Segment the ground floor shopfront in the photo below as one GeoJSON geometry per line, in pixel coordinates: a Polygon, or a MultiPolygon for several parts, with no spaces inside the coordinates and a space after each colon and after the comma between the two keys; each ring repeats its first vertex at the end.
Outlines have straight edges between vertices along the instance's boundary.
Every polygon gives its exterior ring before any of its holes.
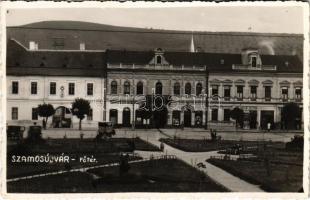
{"type": "MultiPolygon", "coordinates": [[[[208,128],[228,129],[237,127],[245,129],[267,129],[269,122],[272,129],[284,129],[285,127],[281,114],[283,108],[283,104],[275,105],[248,105],[244,104],[240,105],[232,104],[223,105],[219,106],[215,104],[209,105],[208,109],[194,107],[189,104],[184,104],[174,108],[174,109],[165,108],[161,110],[147,113],[140,109],[138,105],[128,104],[116,104],[118,105],[108,104],[107,114],[106,119],[119,126],[129,127],[134,124],[137,127],[170,127],[205,127],[207,121],[208,128]],[[233,108],[238,107],[244,112],[242,125],[238,124],[236,126],[236,121],[231,118],[231,111],[233,108]],[[131,111],[135,109],[135,113],[131,111]]],[[[303,129],[303,119],[302,108],[300,105],[301,114],[294,123],[294,129],[303,129]]]]}
{"type": "MultiPolygon", "coordinates": [[[[151,128],[162,127],[205,127],[207,121],[208,128],[227,129],[236,128],[236,122],[231,117],[230,111],[236,107],[242,109],[244,113],[242,129],[266,129],[269,122],[272,129],[282,129],[286,128],[281,117],[281,113],[283,108],[283,104],[224,104],[220,105],[210,103],[207,109],[203,106],[194,106],[190,103],[183,103],[173,107],[173,109],[164,107],[160,110],[155,110],[151,112],[146,112],[142,109],[140,109],[138,104],[115,104],[108,102],[105,110],[102,103],[91,102],[91,111],[82,122],[83,127],[97,127],[99,121],[112,121],[116,126],[125,127],[130,127],[134,125],[137,127],[147,127],[151,128]]],[[[31,101],[33,102],[9,101],[7,109],[7,121],[9,125],[18,124],[33,124],[34,122],[41,123],[42,119],[36,112],[36,108],[41,102],[31,101]]],[[[71,101],[66,102],[50,101],[49,103],[53,105],[55,109],[55,114],[49,118],[47,126],[53,128],[74,128],[78,127],[79,119],[71,114],[71,101]]],[[[293,129],[303,129],[303,122],[302,105],[300,104],[301,113],[300,118],[296,118],[293,129]]]]}

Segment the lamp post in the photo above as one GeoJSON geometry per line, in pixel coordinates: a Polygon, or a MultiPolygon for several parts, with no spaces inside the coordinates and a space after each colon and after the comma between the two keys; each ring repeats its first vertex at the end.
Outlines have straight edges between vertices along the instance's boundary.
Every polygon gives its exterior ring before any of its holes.
{"type": "Polygon", "coordinates": [[[208,112],[209,108],[208,110],[209,106],[209,72],[206,66],[205,65],[206,75],[206,90],[205,88],[206,94],[205,110],[205,128],[207,131],[208,127],[208,112]]]}
{"type": "Polygon", "coordinates": [[[131,95],[133,96],[132,101],[132,110],[133,114],[132,125],[132,130],[135,130],[135,94],[131,95]]]}
{"type": "Polygon", "coordinates": [[[132,124],[132,130],[135,130],[135,91],[134,76],[134,71],[132,74],[132,94],[133,92],[132,97],[132,110],[133,114],[132,117],[133,115],[132,124]]]}

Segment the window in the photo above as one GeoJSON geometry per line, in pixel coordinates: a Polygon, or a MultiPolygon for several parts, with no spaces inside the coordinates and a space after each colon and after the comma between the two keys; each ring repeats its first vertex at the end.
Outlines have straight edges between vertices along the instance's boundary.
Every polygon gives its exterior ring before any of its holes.
{"type": "Polygon", "coordinates": [[[230,98],[230,86],[224,86],[224,96],[225,100],[229,100],[230,98]]]}
{"type": "Polygon", "coordinates": [[[237,86],[237,96],[238,100],[242,100],[243,98],[243,86],[237,86]]]}
{"type": "Polygon", "coordinates": [[[212,96],[217,96],[218,94],[218,85],[213,85],[212,88],[212,96]]]}
{"type": "Polygon", "coordinates": [[[87,120],[93,120],[93,111],[94,110],[90,109],[88,115],[87,116],[87,120]]]}
{"type": "Polygon", "coordinates": [[[271,99],[271,86],[265,86],[265,99],[266,101],[270,101],[271,99]]]}
{"type": "Polygon", "coordinates": [[[156,64],[162,64],[162,57],[160,56],[156,56],[156,64]]]}
{"type": "Polygon", "coordinates": [[[69,86],[68,94],[70,95],[74,95],[75,93],[75,83],[70,83],[68,84],[69,86]]]}
{"type": "Polygon", "coordinates": [[[196,88],[196,94],[197,96],[202,94],[202,84],[201,83],[197,83],[196,88]]]}
{"type": "Polygon", "coordinates": [[[174,95],[180,95],[180,84],[181,83],[178,82],[174,83],[174,95]]]}
{"type": "Polygon", "coordinates": [[[257,67],[257,57],[256,56],[252,56],[251,59],[251,66],[253,67],[257,67]]]}
{"type": "Polygon", "coordinates": [[[56,82],[50,82],[50,94],[52,95],[56,95],[56,82]]]}
{"type": "Polygon", "coordinates": [[[53,45],[54,49],[64,49],[65,43],[64,42],[64,38],[53,38],[53,45]]]}
{"type": "Polygon", "coordinates": [[[124,84],[124,94],[130,94],[130,83],[127,81],[125,81],[124,84]]]}
{"type": "Polygon", "coordinates": [[[19,90],[19,82],[15,81],[13,81],[12,84],[12,94],[18,94],[19,90]]]}
{"type": "Polygon", "coordinates": [[[16,107],[12,107],[11,113],[12,112],[11,114],[12,120],[18,120],[18,108],[16,107]]]}
{"type": "Polygon", "coordinates": [[[143,84],[140,80],[137,84],[136,91],[137,95],[142,95],[143,93],[143,84]]]}
{"type": "Polygon", "coordinates": [[[31,82],[31,94],[35,95],[36,93],[37,95],[37,82],[31,82]]]}
{"type": "Polygon", "coordinates": [[[155,94],[160,95],[162,95],[162,83],[161,82],[157,82],[155,88],[155,94]]]}
{"type": "Polygon", "coordinates": [[[38,115],[37,108],[32,108],[32,120],[38,120],[38,115]]]}
{"type": "Polygon", "coordinates": [[[257,97],[257,86],[250,86],[250,96],[252,100],[255,100],[257,97]]]}
{"type": "Polygon", "coordinates": [[[190,83],[186,83],[185,86],[185,94],[190,95],[191,95],[191,84],[190,83]]]}
{"type": "Polygon", "coordinates": [[[111,84],[111,94],[117,94],[117,82],[116,81],[112,81],[111,84]]]}
{"type": "Polygon", "coordinates": [[[92,96],[93,94],[93,83],[87,83],[87,95],[92,96]]]}
{"type": "Polygon", "coordinates": [[[302,96],[302,88],[300,87],[296,87],[295,90],[295,97],[297,100],[301,100],[302,96]]]}
{"type": "Polygon", "coordinates": [[[230,109],[224,109],[224,121],[230,121],[230,109]]]}
{"type": "Polygon", "coordinates": [[[282,95],[282,99],[283,101],[287,101],[288,97],[288,87],[282,87],[281,90],[282,95]]]}
{"type": "Polygon", "coordinates": [[[211,118],[212,116],[211,120],[214,121],[218,121],[218,109],[212,109],[212,113],[211,113],[212,115],[211,118]]]}

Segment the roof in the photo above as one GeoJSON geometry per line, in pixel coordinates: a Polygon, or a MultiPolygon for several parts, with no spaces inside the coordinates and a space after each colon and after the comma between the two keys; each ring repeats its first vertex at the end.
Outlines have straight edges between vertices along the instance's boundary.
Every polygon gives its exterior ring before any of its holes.
{"type": "MultiPolygon", "coordinates": [[[[135,51],[113,50],[108,50],[105,52],[79,51],[29,51],[15,40],[9,40],[7,48],[7,74],[12,75],[22,75],[73,76],[84,76],[97,77],[106,76],[106,63],[113,64],[148,65],[155,55],[155,51],[135,51]]],[[[232,72],[232,65],[242,64],[241,57],[241,53],[237,54],[215,53],[195,52],[197,53],[183,52],[170,52],[164,51],[163,55],[165,59],[170,65],[179,66],[206,66],[211,71],[223,71],[232,72]]],[[[303,65],[298,56],[286,55],[261,55],[261,58],[263,65],[277,65],[277,72],[290,72],[303,73],[303,65]]]]}
{"type": "MultiPolygon", "coordinates": [[[[206,66],[209,70],[214,71],[232,71],[232,65],[242,64],[241,54],[228,54],[210,53],[198,52],[194,53],[186,52],[164,52],[163,55],[165,59],[170,65],[179,66],[206,66]]],[[[151,61],[155,54],[155,52],[151,51],[144,52],[138,51],[127,51],[107,50],[107,62],[111,64],[137,64],[146,65],[151,61]]],[[[303,73],[303,64],[297,56],[285,55],[261,55],[262,65],[277,65],[277,72],[292,72],[303,73]]]]}
{"type": "Polygon", "coordinates": [[[61,75],[84,76],[103,76],[105,73],[105,56],[104,52],[75,51],[30,51],[26,49],[15,41],[9,39],[7,47],[7,73],[17,75],[61,75]],[[88,70],[93,69],[95,70],[88,70]]]}
{"type": "Polygon", "coordinates": [[[250,48],[260,49],[260,54],[271,55],[297,55],[302,61],[303,55],[303,35],[299,34],[264,33],[242,32],[197,32],[183,31],[161,30],[112,26],[108,25],[84,22],[66,21],[45,21],[17,27],[8,27],[8,37],[14,37],[24,45],[27,46],[31,40],[38,42],[41,49],[53,49],[51,40],[55,37],[62,37],[66,38],[65,49],[79,49],[79,42],[86,42],[87,49],[98,50],[103,50],[108,49],[117,50],[150,51],[159,47],[167,51],[180,52],[189,52],[192,35],[194,40],[195,48],[199,48],[202,52],[213,53],[238,54],[245,48],[250,48]]]}

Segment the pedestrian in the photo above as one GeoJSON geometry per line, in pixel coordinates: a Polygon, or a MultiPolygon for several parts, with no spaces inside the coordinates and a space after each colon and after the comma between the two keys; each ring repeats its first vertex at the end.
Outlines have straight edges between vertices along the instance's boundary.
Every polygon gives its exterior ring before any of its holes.
{"type": "Polygon", "coordinates": [[[268,132],[270,132],[271,127],[271,123],[269,122],[268,121],[267,128],[268,132]]]}
{"type": "Polygon", "coordinates": [[[160,150],[163,151],[164,151],[164,143],[162,141],[160,144],[160,150]]]}

